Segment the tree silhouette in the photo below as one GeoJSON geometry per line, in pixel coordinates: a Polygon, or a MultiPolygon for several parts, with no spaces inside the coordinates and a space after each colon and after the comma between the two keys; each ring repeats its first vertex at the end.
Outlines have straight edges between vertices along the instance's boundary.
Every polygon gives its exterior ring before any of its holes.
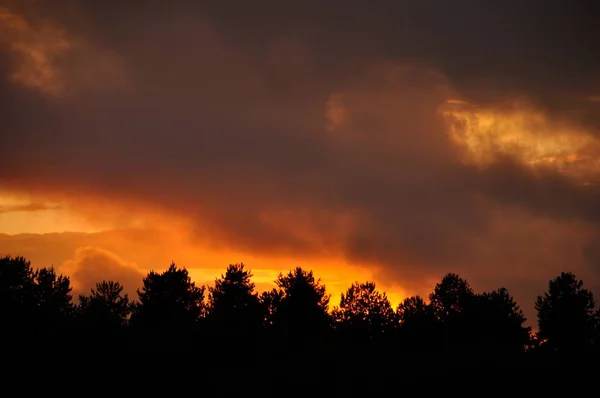
{"type": "Polygon", "coordinates": [[[443,277],[442,281],[434,286],[434,290],[430,295],[430,305],[434,313],[440,322],[440,328],[442,335],[442,340],[445,345],[464,344],[472,342],[477,332],[473,327],[469,315],[466,311],[473,303],[475,299],[475,293],[467,281],[458,275],[453,273],[449,273],[443,277]]]}
{"type": "MultiPolygon", "coordinates": [[[[246,363],[249,356],[257,361],[252,367],[270,382],[280,382],[287,367],[303,368],[324,378],[330,368],[339,375],[349,378],[380,375],[381,369],[371,365],[384,358],[397,357],[414,366],[448,362],[457,367],[544,367],[587,363],[598,355],[598,314],[592,293],[571,273],[564,273],[549,282],[548,291],[536,299],[539,332],[532,336],[522,311],[506,288],[476,294],[466,280],[455,274],[448,274],[434,287],[429,303],[419,296],[405,298],[394,313],[385,293],[377,290],[374,282],[354,283],[342,294],[339,305],[328,315],[329,296],[324,285],[310,272],[298,267],[276,278],[276,288],[257,295],[250,271],[242,263],[230,265],[209,290],[207,305],[204,301],[205,288],[192,282],[187,270],[171,264],[163,273],[149,272],[143,279],[143,286],[136,292],[140,302],[131,303],[118,281],[103,281],[79,297],[79,305],[73,306],[69,279],[50,268],[34,269],[25,257],[0,257],[0,336],[9,352],[16,349],[20,356],[35,360],[46,358],[51,361],[58,355],[87,357],[98,352],[109,352],[132,356],[152,354],[165,350],[206,355],[214,366],[220,362],[227,366],[246,363]],[[334,358],[334,362],[317,363],[317,358],[334,358]],[[40,338],[49,339],[50,343],[40,344],[40,338]]],[[[294,373],[291,377],[295,382],[302,377],[294,373]]]]}
{"type": "Polygon", "coordinates": [[[23,257],[13,257],[7,256],[0,259],[0,319],[2,323],[2,332],[17,336],[22,335],[34,329],[32,323],[37,322],[37,310],[35,276],[36,274],[32,267],[30,262],[23,257]]]}
{"type": "Polygon", "coordinates": [[[17,335],[26,340],[31,333],[38,335],[48,335],[53,338],[64,335],[61,330],[69,326],[74,309],[69,278],[62,275],[57,275],[52,267],[34,270],[29,261],[22,257],[14,257],[7,256],[0,259],[0,310],[4,326],[2,332],[17,335]]]}
{"type": "Polygon", "coordinates": [[[422,299],[419,295],[405,298],[398,306],[396,312],[400,325],[400,334],[401,340],[399,343],[405,350],[425,352],[437,349],[439,344],[439,333],[438,320],[433,311],[433,308],[422,299]]]}
{"type": "Polygon", "coordinates": [[[434,313],[432,306],[427,304],[422,297],[418,296],[409,297],[403,300],[398,306],[396,311],[400,324],[400,329],[402,337],[407,341],[411,342],[412,348],[417,348],[422,349],[426,345],[432,346],[435,342],[433,341],[437,328],[438,320],[434,313]]]}
{"type": "Polygon", "coordinates": [[[63,322],[72,316],[75,308],[72,301],[70,281],[68,277],[61,275],[57,275],[53,267],[48,268],[42,268],[35,273],[36,290],[37,298],[38,310],[46,322],[59,323],[63,322]]]}
{"type": "Polygon", "coordinates": [[[330,326],[328,311],[330,296],[326,294],[326,287],[315,278],[312,271],[306,271],[298,267],[285,275],[280,274],[275,282],[277,286],[281,291],[281,300],[275,314],[275,326],[286,335],[294,340],[299,341],[305,338],[310,339],[323,334],[330,326]]]}
{"type": "Polygon", "coordinates": [[[430,295],[430,304],[435,314],[439,320],[444,321],[461,313],[474,297],[474,292],[467,281],[458,275],[453,273],[446,274],[440,283],[436,284],[434,290],[430,295]]]}
{"type": "Polygon", "coordinates": [[[269,330],[273,328],[275,324],[277,316],[277,311],[281,304],[284,295],[283,291],[276,289],[271,289],[273,290],[263,292],[259,297],[259,300],[262,308],[263,316],[263,324],[266,329],[269,330]]]}
{"type": "Polygon", "coordinates": [[[485,292],[476,296],[465,310],[466,314],[463,320],[471,333],[472,343],[477,343],[477,349],[480,353],[498,358],[498,356],[511,356],[524,351],[530,345],[530,328],[524,325],[526,320],[522,311],[512,297],[505,288],[500,288],[491,292],[485,292]]]}
{"type": "Polygon", "coordinates": [[[171,336],[178,334],[182,336],[193,332],[199,320],[205,311],[204,296],[205,290],[204,286],[198,287],[192,282],[188,272],[185,268],[177,268],[175,264],[171,264],[167,270],[162,273],[150,272],[144,277],[142,289],[137,291],[139,302],[133,306],[131,321],[132,327],[154,333],[171,336]]]}
{"type": "Polygon", "coordinates": [[[574,274],[562,272],[558,277],[549,281],[548,291],[541,296],[537,297],[535,307],[538,313],[538,335],[541,341],[546,341],[549,348],[562,352],[574,353],[592,344],[597,332],[598,318],[593,293],[583,287],[583,281],[578,280],[574,274]]]}
{"type": "Polygon", "coordinates": [[[119,282],[109,281],[103,281],[96,284],[96,289],[92,288],[90,295],[79,295],[79,316],[81,320],[86,328],[104,333],[116,333],[122,331],[126,325],[131,311],[131,305],[127,294],[123,294],[123,288],[119,282]]]}
{"type": "Polygon", "coordinates": [[[251,282],[252,275],[250,270],[245,269],[244,263],[229,265],[225,274],[215,280],[215,286],[209,288],[209,312],[208,319],[211,326],[217,334],[224,338],[251,336],[258,332],[264,318],[258,295],[254,292],[255,284],[251,282]]]}
{"type": "Polygon", "coordinates": [[[385,293],[381,293],[377,290],[374,282],[368,282],[362,283],[354,282],[341,297],[339,307],[334,308],[332,315],[337,329],[343,336],[350,337],[357,340],[372,340],[384,335],[388,335],[394,331],[397,319],[394,311],[385,293]]]}

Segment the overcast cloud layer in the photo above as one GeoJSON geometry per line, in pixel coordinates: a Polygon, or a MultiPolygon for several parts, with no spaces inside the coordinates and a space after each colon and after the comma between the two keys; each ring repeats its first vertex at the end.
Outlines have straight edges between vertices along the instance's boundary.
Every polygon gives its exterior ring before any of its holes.
{"type": "Polygon", "coordinates": [[[89,1],[7,1],[0,11],[0,115],[2,122],[0,184],[9,189],[70,199],[75,209],[79,198],[92,197],[157,206],[190,218],[198,239],[249,252],[343,256],[353,263],[377,265],[386,278],[419,285],[424,277],[451,271],[463,272],[483,286],[508,285],[525,297],[544,289],[546,280],[562,270],[573,269],[595,288],[600,271],[599,199],[596,185],[600,104],[600,60],[593,38],[600,35],[591,17],[600,11],[593,2],[523,1],[347,1],[241,2],[193,1],[128,3],[89,1]],[[448,134],[450,127],[466,130],[468,120],[476,120],[489,137],[473,145],[466,135],[462,146],[448,134]],[[502,139],[508,136],[522,137],[518,146],[504,145],[502,139]]]}

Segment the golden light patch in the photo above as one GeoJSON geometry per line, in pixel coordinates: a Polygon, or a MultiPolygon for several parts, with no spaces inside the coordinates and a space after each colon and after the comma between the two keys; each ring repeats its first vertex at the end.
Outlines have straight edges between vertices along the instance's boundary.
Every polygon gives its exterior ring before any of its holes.
{"type": "Polygon", "coordinates": [[[600,175],[600,143],[592,134],[581,127],[551,120],[547,114],[534,108],[522,107],[505,110],[483,109],[467,106],[466,104],[446,103],[440,110],[447,123],[447,132],[452,142],[462,149],[462,154],[467,162],[484,165],[493,162],[500,156],[510,156],[531,167],[551,167],[562,173],[586,182],[597,180],[600,175]]]}
{"type": "Polygon", "coordinates": [[[63,206],[64,204],[59,201],[55,201],[24,194],[19,195],[12,193],[4,192],[0,192],[0,233],[18,234],[21,233],[45,233],[69,231],[74,231],[91,232],[99,230],[76,213],[63,206]]]}
{"type": "MultiPolygon", "coordinates": [[[[222,253],[216,256],[222,258],[220,267],[213,266],[200,268],[188,268],[191,277],[198,283],[213,286],[215,279],[225,272],[227,264],[235,262],[235,258],[244,259],[244,263],[252,272],[255,285],[258,292],[269,290],[276,287],[274,282],[280,273],[285,274],[297,266],[307,270],[312,270],[316,278],[320,278],[321,282],[326,285],[327,291],[331,296],[330,303],[330,309],[338,305],[341,295],[355,282],[373,281],[373,270],[361,267],[356,267],[339,260],[331,258],[327,258],[319,260],[310,260],[283,258],[279,259],[229,252],[231,253],[222,253]]],[[[391,303],[395,306],[407,296],[406,291],[401,287],[395,284],[387,284],[383,281],[375,280],[378,290],[386,292],[391,303]]]]}

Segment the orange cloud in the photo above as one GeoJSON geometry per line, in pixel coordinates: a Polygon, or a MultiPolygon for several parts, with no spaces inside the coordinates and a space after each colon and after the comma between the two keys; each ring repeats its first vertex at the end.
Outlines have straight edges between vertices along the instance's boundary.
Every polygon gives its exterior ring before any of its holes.
{"type": "Polygon", "coordinates": [[[119,281],[124,287],[124,292],[129,294],[133,298],[137,297],[135,293],[136,289],[142,286],[142,279],[146,273],[135,263],[124,260],[116,254],[107,250],[95,247],[88,246],[78,248],[75,252],[73,258],[65,261],[58,269],[58,271],[70,276],[74,292],[79,293],[88,293],[90,288],[94,288],[96,283],[105,280],[119,281]]]}
{"type": "Polygon", "coordinates": [[[507,109],[483,109],[463,104],[448,103],[440,108],[447,122],[448,133],[454,143],[464,150],[465,160],[482,165],[493,163],[500,156],[512,156],[526,166],[551,168],[580,182],[596,182],[600,176],[600,140],[592,131],[576,123],[552,119],[546,112],[523,103],[518,103],[507,109]]]}

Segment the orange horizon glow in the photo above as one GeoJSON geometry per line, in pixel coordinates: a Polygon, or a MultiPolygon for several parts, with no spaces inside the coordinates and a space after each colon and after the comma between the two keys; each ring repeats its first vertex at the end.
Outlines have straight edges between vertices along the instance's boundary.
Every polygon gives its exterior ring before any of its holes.
{"type": "MultiPolygon", "coordinates": [[[[104,233],[116,236],[103,244],[107,246],[113,245],[117,249],[110,251],[100,247],[80,246],[59,264],[41,263],[34,255],[33,267],[38,268],[54,265],[58,271],[71,277],[73,290],[86,291],[95,286],[89,281],[82,283],[71,275],[77,266],[79,253],[83,250],[101,251],[103,255],[112,257],[117,262],[140,273],[139,283],[135,288],[141,287],[142,276],[152,270],[159,272],[167,269],[171,262],[188,270],[192,279],[198,284],[211,286],[216,278],[223,274],[228,264],[243,263],[253,272],[253,280],[259,292],[272,289],[279,273],[285,273],[298,266],[312,271],[326,286],[331,297],[330,308],[338,304],[340,295],[354,282],[375,281],[380,291],[384,291],[395,306],[408,295],[405,290],[396,284],[378,280],[374,275],[377,269],[372,267],[357,267],[340,258],[331,257],[317,258],[305,258],[294,256],[255,254],[242,252],[221,247],[216,248],[205,245],[191,237],[184,220],[155,213],[136,215],[134,224],[127,218],[121,218],[123,231],[138,229],[143,234],[159,233],[158,238],[162,244],[157,246],[154,238],[149,238],[153,243],[129,241],[127,236],[118,234],[119,229],[111,228],[110,221],[94,225],[94,219],[53,202],[39,202],[41,208],[20,210],[18,206],[27,204],[31,197],[5,194],[0,197],[0,203],[6,209],[17,208],[0,215],[0,233],[15,236],[22,234],[54,234],[63,232],[93,234],[104,233]],[[170,222],[173,226],[165,229],[170,222]],[[159,260],[152,261],[153,256],[159,260]],[[42,203],[48,208],[41,207],[42,203]]],[[[118,206],[102,207],[118,221],[118,206]]],[[[18,256],[24,253],[5,253],[0,247],[0,254],[18,256]]],[[[135,291],[132,285],[128,292],[135,291]]]]}

